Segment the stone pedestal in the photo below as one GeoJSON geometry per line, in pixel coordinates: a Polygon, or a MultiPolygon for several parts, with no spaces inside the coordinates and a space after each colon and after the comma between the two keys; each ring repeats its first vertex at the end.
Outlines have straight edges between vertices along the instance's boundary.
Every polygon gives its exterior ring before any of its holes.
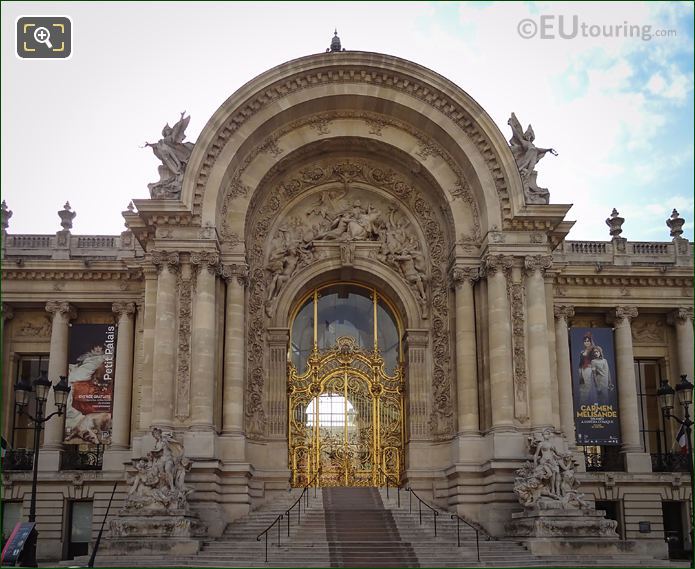
{"type": "Polygon", "coordinates": [[[512,514],[512,521],[505,526],[509,536],[528,538],[523,542],[533,555],[545,555],[572,554],[578,555],[615,554],[630,550],[629,542],[620,541],[616,531],[617,521],[606,519],[604,511],[587,508],[563,509],[534,509],[512,514]]]}
{"type": "Polygon", "coordinates": [[[153,511],[124,511],[110,521],[111,536],[105,540],[102,546],[102,550],[110,555],[155,555],[159,554],[176,555],[187,555],[194,554],[199,551],[201,542],[206,533],[206,526],[202,524],[197,515],[185,510],[172,510],[159,512],[153,511]]]}

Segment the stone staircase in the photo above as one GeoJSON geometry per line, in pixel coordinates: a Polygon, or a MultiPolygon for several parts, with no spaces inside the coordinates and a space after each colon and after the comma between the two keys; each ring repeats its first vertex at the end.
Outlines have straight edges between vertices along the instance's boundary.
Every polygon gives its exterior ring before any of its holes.
{"type": "Polygon", "coordinates": [[[689,562],[675,562],[666,560],[646,559],[642,556],[630,554],[594,556],[578,555],[548,556],[534,556],[519,542],[513,539],[505,540],[494,540],[479,532],[480,562],[477,558],[475,530],[461,522],[459,526],[461,547],[457,546],[456,521],[451,519],[450,514],[441,511],[437,519],[437,534],[435,538],[432,513],[426,507],[422,506],[422,524],[420,520],[417,500],[412,497],[412,513],[408,491],[401,490],[401,504],[398,508],[397,491],[392,488],[388,494],[383,487],[380,492],[385,507],[391,511],[402,539],[410,542],[422,567],[627,567],[690,567],[689,562]]]}
{"type": "MultiPolygon", "coordinates": [[[[297,499],[299,490],[259,509],[229,525],[221,537],[204,541],[198,555],[169,557],[154,556],[97,556],[96,566],[125,567],[232,567],[549,567],[689,567],[688,563],[673,562],[647,559],[634,555],[608,556],[567,556],[535,557],[518,542],[511,540],[490,541],[480,534],[480,562],[477,558],[474,529],[460,524],[461,547],[456,546],[456,522],[443,513],[438,517],[436,538],[431,515],[423,506],[422,525],[419,521],[417,501],[413,498],[413,510],[409,511],[408,493],[401,490],[401,508],[397,506],[396,493],[392,488],[387,499],[386,489],[366,488],[327,488],[309,491],[308,509],[302,501],[301,524],[297,525],[297,508],[291,512],[289,539],[286,518],[280,522],[279,543],[277,525],[268,534],[267,549],[268,563],[265,562],[266,541],[256,541],[256,536],[265,529],[297,499]]],[[[79,565],[81,560],[74,560],[63,565],[79,565]]]]}
{"type": "Polygon", "coordinates": [[[323,495],[326,535],[329,546],[331,566],[342,567],[421,567],[412,545],[401,536],[390,510],[385,508],[377,488],[330,488],[324,490],[323,495]]]}

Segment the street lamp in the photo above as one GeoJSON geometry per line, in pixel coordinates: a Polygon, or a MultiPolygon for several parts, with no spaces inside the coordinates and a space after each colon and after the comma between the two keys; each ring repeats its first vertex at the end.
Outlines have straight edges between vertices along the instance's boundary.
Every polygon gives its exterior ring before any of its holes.
{"type": "MultiPolygon", "coordinates": [[[[44,417],[44,407],[49,395],[51,384],[44,371],[31,384],[27,378],[18,380],[14,387],[15,393],[15,404],[19,415],[25,415],[34,423],[34,450],[32,486],[29,522],[36,522],[36,498],[40,434],[43,428],[43,424],[56,415],[61,416],[64,412],[66,407],[68,395],[71,389],[66,376],[60,376],[60,380],[53,387],[56,411],[44,417]],[[33,390],[36,403],[35,416],[30,415],[26,410],[33,390]]],[[[22,566],[29,567],[36,567],[36,541],[35,537],[29,540],[25,546],[26,552],[23,558],[22,566]]]]}
{"type": "MultiPolygon", "coordinates": [[[[685,426],[685,431],[689,460],[692,460],[692,448],[691,433],[693,422],[690,418],[689,411],[689,407],[692,403],[693,395],[693,384],[689,382],[686,375],[681,375],[681,381],[676,385],[675,391],[670,385],[667,379],[663,379],[657,392],[660,407],[665,419],[673,419],[682,426],[685,426]],[[683,419],[672,414],[674,406],[674,396],[677,396],[678,402],[683,408],[683,419]]],[[[692,463],[690,466],[692,472],[692,463]]]]}
{"type": "MultiPolygon", "coordinates": [[[[659,403],[664,419],[673,419],[685,429],[686,442],[688,465],[688,470],[691,480],[691,500],[692,498],[692,492],[695,486],[693,467],[693,453],[691,437],[691,433],[693,422],[690,418],[689,411],[689,407],[692,403],[693,399],[693,384],[689,382],[686,375],[681,375],[681,381],[676,386],[675,391],[670,385],[667,379],[662,379],[657,394],[659,403]],[[680,405],[683,407],[683,419],[675,416],[672,413],[674,406],[674,396],[676,396],[680,405]]],[[[693,552],[691,544],[691,564],[693,552]]]]}

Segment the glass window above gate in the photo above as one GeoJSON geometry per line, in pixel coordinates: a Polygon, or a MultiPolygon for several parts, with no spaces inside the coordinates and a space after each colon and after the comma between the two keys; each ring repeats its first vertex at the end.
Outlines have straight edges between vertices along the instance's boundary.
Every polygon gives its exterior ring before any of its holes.
{"type": "Polygon", "coordinates": [[[300,373],[306,371],[308,358],[314,348],[323,351],[333,348],[338,338],[345,336],[354,338],[361,349],[370,352],[377,348],[384,360],[384,366],[386,374],[393,374],[401,358],[401,330],[399,322],[391,306],[375,289],[356,284],[341,283],[329,285],[315,289],[301,302],[293,320],[291,332],[291,360],[296,370],[300,373]]]}

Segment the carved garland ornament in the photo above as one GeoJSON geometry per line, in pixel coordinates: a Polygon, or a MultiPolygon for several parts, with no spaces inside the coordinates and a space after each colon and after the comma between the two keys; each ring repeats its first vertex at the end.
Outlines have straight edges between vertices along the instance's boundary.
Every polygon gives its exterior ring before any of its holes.
{"type": "Polygon", "coordinates": [[[180,421],[190,417],[190,372],[191,352],[190,348],[191,326],[191,300],[194,293],[195,279],[184,279],[179,272],[177,276],[177,284],[179,304],[178,315],[178,343],[177,358],[175,415],[180,421]]]}
{"type": "Polygon", "coordinates": [[[263,436],[262,428],[265,423],[262,402],[264,375],[266,315],[263,308],[267,297],[264,246],[269,242],[270,232],[283,204],[301,193],[331,181],[346,181],[358,180],[382,189],[410,209],[424,232],[432,262],[431,271],[431,301],[432,342],[434,369],[432,384],[434,405],[430,419],[430,427],[434,436],[445,437],[453,430],[453,407],[451,398],[448,299],[448,289],[444,270],[448,248],[442,227],[429,203],[422,198],[417,190],[395,172],[364,161],[347,161],[336,163],[329,167],[312,166],[301,170],[297,177],[285,180],[275,190],[260,197],[252,219],[247,225],[247,251],[250,270],[249,287],[248,367],[249,371],[246,411],[247,430],[251,435],[263,436]]]}
{"type": "Polygon", "coordinates": [[[502,216],[506,225],[511,217],[511,207],[507,184],[499,158],[488,138],[479,127],[475,119],[456,102],[431,86],[411,76],[407,76],[387,70],[354,65],[342,67],[338,72],[324,69],[318,70],[310,70],[282,80],[266,88],[253,99],[248,101],[232,115],[218,131],[196,175],[193,205],[193,212],[196,217],[200,217],[205,187],[212,167],[224,147],[232,135],[245,123],[258,112],[278,100],[306,88],[321,85],[354,83],[374,85],[398,90],[426,103],[452,121],[470,138],[483,157],[493,177],[502,208],[502,216]]]}
{"type": "Polygon", "coordinates": [[[513,346],[513,365],[515,400],[516,400],[515,411],[516,418],[524,423],[528,418],[527,376],[526,369],[525,335],[524,288],[521,283],[513,283],[508,277],[507,284],[512,316],[513,346]]]}

